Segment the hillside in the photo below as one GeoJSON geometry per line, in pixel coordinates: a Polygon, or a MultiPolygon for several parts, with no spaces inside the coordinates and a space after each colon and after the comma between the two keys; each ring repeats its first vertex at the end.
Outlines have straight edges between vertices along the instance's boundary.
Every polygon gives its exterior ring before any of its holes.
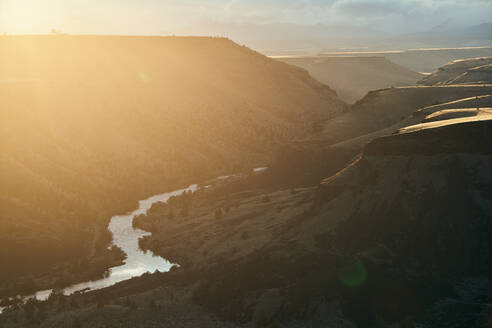
{"type": "Polygon", "coordinates": [[[471,118],[445,124],[427,124],[386,137],[377,139],[367,145],[360,159],[338,174],[324,181],[320,187],[270,192],[259,190],[238,193],[204,192],[195,196],[190,215],[172,219],[167,216],[168,208],[156,206],[150,214],[137,221],[145,228],[156,233],[143,245],[183,263],[183,270],[201,283],[189,287],[195,294],[194,300],[221,316],[241,322],[249,320],[281,323],[299,320],[320,327],[329,322],[338,321],[343,328],[355,322],[359,327],[404,322],[406,318],[436,326],[446,326],[453,321],[457,327],[478,327],[487,317],[487,311],[478,303],[485,303],[492,295],[487,274],[491,269],[490,238],[491,202],[491,145],[481,141],[490,138],[492,117],[490,113],[482,121],[471,118]],[[456,292],[474,283],[482,283],[482,288],[464,296],[456,292]],[[449,296],[449,304],[442,309],[447,315],[440,318],[436,301],[449,296]],[[226,209],[219,218],[211,213],[218,208],[226,209]],[[471,309],[461,302],[477,300],[471,309]]]}
{"type": "MultiPolygon", "coordinates": [[[[335,323],[340,327],[415,326],[471,328],[483,327],[490,315],[488,304],[492,298],[490,236],[492,175],[491,145],[482,141],[491,138],[492,113],[482,119],[471,118],[441,124],[427,123],[369,142],[359,159],[316,187],[270,191],[261,189],[229,193],[227,186],[245,177],[234,177],[226,181],[221,180],[191,195],[182,196],[171,203],[154,205],[148,215],[137,218],[135,225],[154,233],[140,244],[179,263],[181,267],[168,273],[143,276],[108,289],[69,298],[73,305],[63,315],[56,309],[62,301],[54,299],[46,305],[49,316],[41,326],[63,326],[64,317],[75,317],[92,327],[111,324],[122,327],[147,326],[160,322],[179,327],[192,327],[198,321],[205,327],[279,326],[284,327],[323,327],[335,323]],[[180,214],[170,217],[170,207],[180,214]],[[181,211],[191,202],[187,211],[181,211]]],[[[19,326],[12,322],[8,327],[19,326]]]]}
{"type": "Polygon", "coordinates": [[[350,111],[324,122],[321,132],[310,139],[321,140],[326,144],[333,144],[344,141],[389,127],[405,119],[418,109],[424,107],[435,104],[447,102],[457,99],[468,97],[486,95],[492,92],[492,85],[476,86],[455,86],[440,87],[442,86],[429,87],[399,87],[373,91],[352,106],[350,111]]]}
{"type": "Polygon", "coordinates": [[[106,227],[110,216],[133,208],[137,200],[174,187],[224,172],[238,171],[268,162],[279,144],[302,137],[313,129],[314,122],[331,117],[345,110],[345,104],[337,98],[333,91],[311,78],[305,71],[268,58],[226,39],[204,38],[89,36],[54,35],[50,36],[0,36],[0,114],[1,124],[0,251],[0,280],[5,281],[29,272],[36,273],[53,270],[52,264],[75,258],[75,262],[55,270],[66,277],[74,277],[67,272],[79,272],[80,260],[102,252],[110,240],[106,227]]]}
{"type": "Polygon", "coordinates": [[[478,84],[490,83],[492,80],[492,70],[490,65],[492,65],[492,57],[480,57],[478,58],[465,59],[459,60],[455,60],[445,65],[419,81],[419,84],[426,85],[433,85],[477,83],[478,84]]]}
{"type": "Polygon", "coordinates": [[[403,127],[419,123],[428,115],[441,109],[445,109],[476,108],[476,97],[478,96],[480,108],[491,107],[489,96],[492,91],[492,85],[476,86],[400,87],[373,91],[353,105],[349,111],[333,118],[319,123],[315,132],[303,139],[289,143],[280,148],[275,159],[271,164],[269,169],[265,174],[265,181],[259,184],[267,188],[271,186],[282,186],[286,188],[297,186],[307,187],[317,183],[328,175],[332,175],[343,168],[360,153],[366,144],[377,138],[391,134],[403,127]],[[467,97],[463,103],[454,100],[462,97],[467,97]]]}
{"type": "Polygon", "coordinates": [[[311,186],[328,175],[332,175],[343,168],[360,153],[366,144],[377,138],[391,134],[403,127],[419,123],[426,119],[433,120],[437,119],[468,116],[475,116],[484,112],[476,112],[477,106],[481,109],[492,107],[491,97],[492,89],[490,84],[474,85],[407,86],[370,91],[366,96],[350,106],[350,110],[333,118],[319,123],[315,132],[306,138],[296,142],[292,142],[281,148],[275,161],[269,166],[273,168],[265,173],[265,181],[261,185],[266,187],[270,185],[287,187],[296,186],[311,186]],[[456,109],[452,112],[442,112],[432,117],[432,113],[448,109],[456,109]]]}
{"type": "MultiPolygon", "coordinates": [[[[315,117],[303,134],[291,134],[276,146],[266,170],[211,180],[204,176],[203,186],[193,193],[187,193],[153,205],[147,214],[136,217],[132,226],[152,233],[139,241],[140,247],[181,265],[166,273],[146,274],[104,289],[67,297],[56,296],[43,303],[33,302],[41,327],[61,327],[79,322],[92,327],[114,326],[239,327],[279,326],[288,328],[337,326],[342,327],[433,327],[482,328],[490,317],[492,257],[491,253],[492,145],[492,110],[490,106],[491,84],[399,87],[373,91],[348,108],[333,96],[333,92],[312,80],[308,80],[332,96],[331,103],[340,106],[340,112],[332,117],[315,117]],[[478,100],[481,109],[473,107],[478,100]]],[[[28,326],[27,312],[31,304],[19,308],[13,307],[0,317],[8,328],[28,326]]],[[[279,63],[275,64],[306,76],[305,71],[279,63]]]]}
{"type": "Polygon", "coordinates": [[[372,90],[387,88],[393,86],[403,86],[414,85],[422,76],[422,75],[395,64],[383,57],[348,57],[280,57],[276,59],[287,63],[304,68],[316,79],[334,89],[340,97],[347,102],[352,103],[360,99],[372,90]]]}

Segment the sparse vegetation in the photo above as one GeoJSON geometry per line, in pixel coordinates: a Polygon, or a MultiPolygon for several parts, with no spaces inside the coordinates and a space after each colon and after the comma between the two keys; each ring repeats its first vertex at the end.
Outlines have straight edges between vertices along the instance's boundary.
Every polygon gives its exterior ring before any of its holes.
{"type": "MultiPolygon", "coordinates": [[[[34,84],[0,84],[0,119],[10,125],[2,136],[2,146],[0,242],[0,296],[51,286],[54,279],[61,285],[73,283],[94,275],[97,268],[99,276],[114,263],[105,250],[112,238],[106,229],[110,216],[133,209],[138,200],[190,182],[201,181],[237,167],[252,167],[255,162],[265,162],[270,159],[278,142],[290,140],[308,133],[312,122],[345,110],[345,106],[330,89],[320,84],[303,71],[272,60],[223,38],[141,38],[147,46],[141,48],[138,38],[63,36],[65,37],[14,36],[2,39],[0,59],[8,69],[2,71],[0,78],[15,76],[33,76],[34,84]],[[23,289],[14,277],[22,277],[36,282],[37,286],[23,289]],[[177,52],[183,57],[179,64],[161,59],[165,56],[173,57],[177,52]],[[216,76],[213,83],[204,82],[202,76],[216,76]],[[77,261],[86,258],[88,266],[78,267],[77,261]],[[258,100],[253,107],[246,101],[247,97],[258,100]],[[38,87],[44,90],[42,99],[36,96],[38,87]],[[136,72],[145,74],[149,79],[142,80],[136,72]],[[100,61],[102,57],[114,58],[110,61],[100,61]],[[136,66],[131,58],[141,58],[136,66]],[[14,245],[16,250],[15,256],[9,251],[14,245]],[[241,93],[231,92],[232,85],[241,93]],[[122,45],[130,50],[121,52],[122,45]],[[286,90],[299,89],[295,94],[286,90]]],[[[191,195],[183,195],[170,206],[169,217],[184,215],[193,207],[191,195]]]]}
{"type": "MultiPolygon", "coordinates": [[[[394,87],[387,83],[348,108],[329,88],[312,79],[305,71],[274,60],[223,38],[64,36],[53,28],[53,35],[0,37],[0,121],[9,123],[1,130],[0,179],[0,307],[6,307],[0,318],[0,327],[176,327],[290,327],[332,325],[344,327],[390,327],[409,328],[453,325],[457,328],[479,328],[489,321],[492,281],[489,277],[492,256],[490,252],[492,180],[491,143],[492,111],[474,109],[427,114],[447,106],[487,104],[491,86],[447,86],[452,82],[474,78],[470,70],[437,86],[394,87]],[[110,275],[107,268],[121,263],[126,254],[117,247],[107,248],[112,237],[106,226],[111,215],[134,209],[137,200],[171,189],[180,188],[187,183],[200,182],[197,192],[185,191],[157,204],[132,220],[133,227],[147,231],[129,242],[175,263],[169,272],[147,272],[110,287],[64,295],[63,288],[72,283],[110,275]],[[54,287],[53,291],[45,302],[19,296],[54,287]],[[454,116],[464,118],[458,123],[446,120],[454,116]],[[252,169],[260,165],[268,166],[268,170],[252,169]],[[17,76],[34,77],[27,82],[17,76]]],[[[137,276],[147,264],[136,260],[136,270],[126,270],[137,276]]],[[[314,64],[339,60],[317,57],[314,64]]],[[[392,68],[406,75],[414,75],[391,64],[392,68]]],[[[449,70],[447,66],[434,74],[433,78],[449,70]]],[[[389,65],[383,57],[372,60],[389,65]]]]}

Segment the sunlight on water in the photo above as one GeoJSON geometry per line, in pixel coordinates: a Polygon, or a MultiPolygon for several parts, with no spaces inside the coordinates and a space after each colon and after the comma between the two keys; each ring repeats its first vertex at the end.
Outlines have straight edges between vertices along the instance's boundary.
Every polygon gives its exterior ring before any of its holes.
{"type": "MultiPolygon", "coordinates": [[[[84,291],[84,292],[109,287],[119,282],[143,275],[144,273],[165,272],[169,271],[174,265],[165,259],[152,253],[151,251],[142,251],[139,247],[138,243],[139,239],[151,234],[140,229],[134,229],[132,225],[134,217],[146,213],[155,202],[166,202],[170,197],[178,195],[186,191],[195,191],[199,187],[196,185],[192,185],[187,188],[151,197],[145,200],[140,200],[138,209],[127,215],[116,215],[111,218],[108,228],[113,233],[113,245],[119,247],[126,253],[127,257],[123,265],[116,267],[110,268],[108,277],[98,280],[85,282],[73,285],[64,289],[62,294],[69,295],[77,292],[84,291]]],[[[53,290],[38,291],[33,297],[39,300],[46,300],[53,290]]]]}
{"type": "MultiPolygon", "coordinates": [[[[63,294],[68,296],[77,292],[86,292],[101,289],[132,278],[140,276],[146,273],[163,272],[167,272],[174,266],[179,266],[178,264],[174,264],[161,257],[156,255],[151,251],[142,251],[139,247],[139,239],[145,236],[151,235],[151,233],[138,229],[134,229],[132,224],[135,217],[142,214],[146,214],[153,204],[159,202],[166,202],[170,197],[179,195],[186,191],[190,191],[194,192],[198,189],[198,185],[194,184],[187,188],[153,196],[147,199],[139,201],[139,207],[128,215],[116,215],[111,218],[108,228],[111,232],[113,236],[113,240],[112,244],[120,248],[127,256],[123,265],[115,267],[109,269],[109,275],[105,278],[98,280],[85,282],[73,285],[63,289],[63,294]]],[[[40,301],[46,301],[54,290],[50,289],[39,291],[32,295],[22,298],[26,301],[30,299],[35,298],[40,301]]],[[[266,170],[266,166],[253,169],[253,172],[260,172],[266,170]]],[[[214,180],[222,180],[236,175],[232,175],[216,177],[214,180]]],[[[4,308],[0,307],[0,314],[4,308]]]]}

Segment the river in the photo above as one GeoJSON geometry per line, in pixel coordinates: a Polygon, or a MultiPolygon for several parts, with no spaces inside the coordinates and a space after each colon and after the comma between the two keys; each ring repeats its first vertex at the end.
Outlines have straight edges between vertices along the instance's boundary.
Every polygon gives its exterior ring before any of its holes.
{"type": "MultiPolygon", "coordinates": [[[[143,275],[145,272],[153,273],[157,271],[166,272],[170,270],[172,266],[176,265],[159,256],[157,256],[150,251],[142,251],[139,247],[138,242],[140,238],[151,234],[140,229],[134,229],[132,224],[135,217],[142,214],[146,214],[155,202],[165,202],[171,197],[181,194],[185,191],[194,191],[198,189],[198,185],[191,185],[187,188],[178,190],[158,195],[153,196],[147,199],[139,201],[139,205],[137,209],[130,213],[125,215],[116,215],[111,218],[108,227],[113,236],[112,245],[119,247],[127,255],[123,265],[110,268],[108,276],[102,279],[93,281],[89,281],[73,285],[63,289],[63,295],[70,295],[81,291],[85,292],[105,288],[113,285],[119,282],[143,275]]],[[[35,298],[41,301],[46,300],[52,292],[52,289],[37,292],[26,299],[35,298]]]]}
{"type": "MultiPolygon", "coordinates": [[[[111,218],[108,227],[113,236],[112,245],[119,247],[127,255],[123,265],[110,268],[107,277],[97,280],[78,283],[63,289],[63,294],[68,296],[77,292],[86,292],[105,288],[126,280],[143,275],[144,273],[167,272],[174,266],[179,264],[174,264],[150,251],[142,251],[139,246],[138,242],[140,238],[150,235],[152,233],[133,228],[133,220],[136,216],[147,213],[154,203],[161,202],[166,202],[170,197],[182,194],[185,191],[196,191],[199,185],[193,184],[186,188],[153,196],[144,200],[139,201],[138,208],[129,214],[123,215],[116,215],[111,218]]],[[[42,301],[47,300],[53,291],[52,289],[39,291],[32,295],[23,298],[25,301],[32,298],[42,301]]],[[[216,177],[214,181],[226,179],[234,175],[216,177]]],[[[266,170],[266,166],[252,170],[256,173],[266,170]]],[[[2,307],[0,307],[0,314],[2,311],[2,307]]]]}

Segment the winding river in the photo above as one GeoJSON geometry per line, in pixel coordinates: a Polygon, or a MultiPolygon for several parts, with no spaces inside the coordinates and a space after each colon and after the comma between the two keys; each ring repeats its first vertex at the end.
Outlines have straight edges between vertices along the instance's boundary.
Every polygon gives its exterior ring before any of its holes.
{"type": "MultiPolygon", "coordinates": [[[[166,272],[176,265],[159,256],[155,255],[150,251],[142,251],[139,246],[138,242],[140,238],[150,235],[152,233],[133,228],[133,220],[136,216],[147,213],[154,203],[161,202],[166,202],[170,197],[182,194],[185,191],[196,191],[199,185],[193,184],[186,188],[153,196],[144,200],[139,201],[139,205],[137,209],[130,213],[125,215],[116,215],[111,218],[108,227],[113,236],[112,245],[119,247],[127,255],[123,265],[110,268],[108,276],[102,279],[93,281],[89,281],[73,285],[63,289],[63,294],[68,296],[77,292],[86,292],[105,288],[126,280],[143,275],[145,273],[166,272]]],[[[24,300],[35,298],[41,301],[47,300],[53,291],[52,289],[37,291],[34,295],[24,297],[24,300]]],[[[235,175],[221,176],[214,179],[215,181],[219,180],[223,180],[235,175]]],[[[267,169],[266,167],[261,167],[253,169],[254,173],[263,171],[267,169]]],[[[0,306],[0,314],[4,308],[0,306]]]]}
{"type": "MultiPolygon", "coordinates": [[[[130,213],[125,215],[116,215],[111,218],[108,228],[111,232],[113,236],[112,244],[122,249],[127,256],[123,265],[110,268],[108,276],[102,279],[93,281],[89,281],[73,285],[68,287],[63,290],[63,295],[70,295],[79,292],[85,292],[105,288],[113,285],[119,282],[140,276],[145,273],[153,273],[157,271],[166,272],[170,270],[172,266],[176,265],[159,256],[157,256],[150,251],[143,251],[139,248],[138,239],[151,234],[140,229],[134,229],[132,224],[135,217],[139,215],[147,213],[154,203],[159,202],[166,202],[170,197],[178,195],[186,191],[194,191],[198,189],[198,185],[191,185],[187,188],[178,190],[158,195],[153,196],[147,199],[139,201],[139,205],[137,209],[130,213]]],[[[46,300],[52,292],[52,289],[48,290],[39,291],[29,298],[34,297],[41,301],[46,300]]]]}

